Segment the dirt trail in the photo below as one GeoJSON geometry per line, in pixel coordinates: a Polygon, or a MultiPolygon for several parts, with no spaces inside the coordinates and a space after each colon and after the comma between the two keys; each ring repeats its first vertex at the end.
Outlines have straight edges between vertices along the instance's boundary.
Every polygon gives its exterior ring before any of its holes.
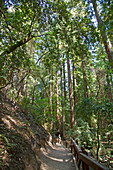
{"type": "Polygon", "coordinates": [[[52,146],[48,146],[47,151],[43,150],[41,150],[40,154],[40,158],[42,162],[41,166],[41,170],[75,170],[75,167],[73,162],[71,153],[61,144],[59,144],[57,143],[54,147],[52,146]]]}

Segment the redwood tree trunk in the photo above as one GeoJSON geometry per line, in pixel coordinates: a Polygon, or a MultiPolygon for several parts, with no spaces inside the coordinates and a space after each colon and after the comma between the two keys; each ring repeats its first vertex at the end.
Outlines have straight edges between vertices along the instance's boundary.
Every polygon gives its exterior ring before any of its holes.
{"type": "Polygon", "coordinates": [[[50,125],[50,129],[52,129],[52,124],[53,126],[52,119],[52,91],[51,78],[51,71],[50,73],[51,70],[49,68],[49,92],[50,102],[49,100],[50,104],[50,118],[51,116],[50,125]]]}
{"type": "Polygon", "coordinates": [[[70,66],[69,55],[68,48],[67,51],[67,64],[68,74],[68,78],[69,92],[70,106],[70,120],[71,130],[73,128],[74,120],[74,116],[73,105],[72,92],[71,78],[70,66]]]}
{"type": "Polygon", "coordinates": [[[76,91],[75,86],[76,88],[76,82],[75,69],[74,62],[73,65],[73,91],[74,103],[74,108],[77,102],[76,91]]]}
{"type": "Polygon", "coordinates": [[[99,10],[97,6],[96,0],[92,0],[93,6],[97,20],[99,28],[100,28],[100,31],[104,45],[106,52],[108,56],[108,59],[112,68],[113,68],[113,54],[112,45],[104,30],[104,24],[100,16],[99,10]]]}
{"type": "Polygon", "coordinates": [[[60,128],[59,119],[59,98],[58,85],[58,69],[56,72],[56,92],[57,96],[56,103],[56,107],[57,111],[56,109],[57,113],[57,128],[58,132],[60,132],[60,128]]]}
{"type": "MultiPolygon", "coordinates": [[[[57,118],[55,116],[55,111],[54,104],[55,106],[54,101],[54,92],[55,94],[54,89],[55,91],[54,86],[54,82],[53,84],[54,80],[53,69],[52,67],[52,113],[53,119],[57,118]]],[[[53,131],[55,129],[55,125],[52,121],[53,125],[53,131]]]]}
{"type": "Polygon", "coordinates": [[[84,97],[87,98],[88,98],[88,92],[87,83],[86,76],[85,67],[85,63],[83,55],[82,54],[81,60],[82,58],[82,67],[83,73],[84,87],[84,97]]]}
{"type": "Polygon", "coordinates": [[[65,61],[63,61],[63,72],[64,84],[64,107],[66,107],[66,84],[65,71],[65,61]]]}
{"type": "Polygon", "coordinates": [[[63,85],[64,91],[64,109],[65,107],[64,112],[63,118],[64,126],[64,132],[63,136],[65,140],[65,126],[66,112],[66,84],[65,71],[65,61],[63,59],[63,78],[64,82],[63,80],[64,86],[63,85]]]}
{"type": "Polygon", "coordinates": [[[65,127],[64,114],[64,104],[63,91],[63,83],[62,70],[62,64],[61,66],[60,72],[61,74],[61,98],[62,112],[62,130],[63,138],[64,140],[65,132],[65,127]]]}

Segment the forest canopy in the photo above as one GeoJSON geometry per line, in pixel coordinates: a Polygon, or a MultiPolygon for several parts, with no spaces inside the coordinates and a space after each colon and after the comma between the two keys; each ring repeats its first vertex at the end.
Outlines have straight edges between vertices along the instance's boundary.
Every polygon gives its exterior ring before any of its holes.
{"type": "Polygon", "coordinates": [[[94,152],[98,155],[99,150],[107,152],[108,156],[111,153],[104,150],[105,147],[102,142],[105,141],[109,142],[113,140],[112,129],[113,131],[113,100],[112,96],[113,92],[113,21],[113,1],[109,0],[43,0],[1,0],[0,9],[0,88],[13,102],[17,102],[28,114],[32,113],[37,121],[49,129],[50,132],[57,132],[61,133],[63,137],[72,136],[78,139],[82,145],[96,145],[94,152]]]}

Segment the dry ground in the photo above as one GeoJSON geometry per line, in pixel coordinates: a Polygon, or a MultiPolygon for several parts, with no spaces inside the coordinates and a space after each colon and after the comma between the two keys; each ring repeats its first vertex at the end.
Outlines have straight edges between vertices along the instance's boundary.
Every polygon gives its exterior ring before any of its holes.
{"type": "Polygon", "coordinates": [[[71,153],[61,144],[58,143],[54,146],[48,146],[47,150],[42,149],[40,153],[40,158],[42,162],[41,166],[41,170],[75,170],[75,168],[72,157],[71,153]]]}

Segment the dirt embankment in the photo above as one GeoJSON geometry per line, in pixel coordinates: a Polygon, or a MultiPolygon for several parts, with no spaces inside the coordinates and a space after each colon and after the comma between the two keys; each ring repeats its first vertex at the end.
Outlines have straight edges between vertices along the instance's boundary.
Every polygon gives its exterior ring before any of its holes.
{"type": "Polygon", "coordinates": [[[41,162],[39,158],[39,151],[41,147],[45,147],[46,144],[49,139],[49,135],[42,126],[37,123],[32,114],[25,113],[22,109],[20,109],[18,105],[12,102],[7,98],[6,99],[4,95],[0,90],[0,170],[36,170],[40,169],[41,162]]]}

